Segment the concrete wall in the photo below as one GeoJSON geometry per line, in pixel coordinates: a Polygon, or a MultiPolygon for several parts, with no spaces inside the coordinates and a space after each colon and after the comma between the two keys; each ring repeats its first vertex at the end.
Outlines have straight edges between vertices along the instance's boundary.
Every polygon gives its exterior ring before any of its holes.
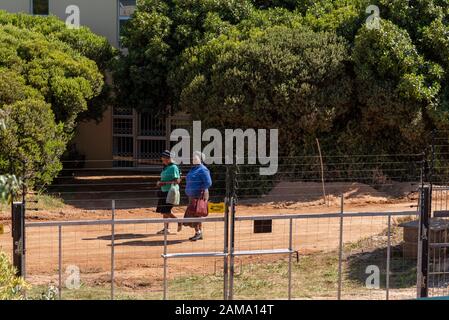
{"type": "MultiPolygon", "coordinates": [[[[77,5],[80,10],[80,25],[88,27],[95,33],[106,37],[113,46],[118,47],[118,0],[50,0],[50,13],[57,16],[64,21],[67,19],[66,8],[70,5],[77,5]]],[[[87,167],[94,168],[112,167],[112,148],[112,108],[109,108],[104,114],[101,122],[97,124],[95,121],[85,122],[78,124],[75,137],[73,141],[76,145],[78,151],[86,156],[86,160],[96,160],[86,164],[87,167]]],[[[108,83],[112,82],[109,76],[108,83]]]]}
{"type": "MultiPolygon", "coordinates": [[[[78,151],[86,156],[86,167],[93,168],[108,168],[112,167],[113,140],[112,117],[112,107],[109,107],[105,112],[101,121],[98,123],[94,121],[83,122],[78,124],[76,130],[74,138],[72,142],[75,143],[78,151]],[[89,160],[95,160],[90,163],[89,160]]],[[[111,85],[112,83],[112,77],[110,73],[106,74],[105,82],[111,85]]]]}
{"type": "Polygon", "coordinates": [[[66,8],[71,5],[75,5],[79,7],[80,11],[80,22],[82,26],[87,26],[95,33],[106,37],[113,46],[118,47],[118,0],[50,0],[50,13],[57,16],[65,21],[68,16],[66,13],[66,8]]]}
{"type": "Polygon", "coordinates": [[[3,10],[14,13],[21,12],[30,13],[30,0],[0,0],[0,10],[3,10]]]}
{"type": "Polygon", "coordinates": [[[109,108],[103,115],[102,121],[98,124],[94,121],[84,122],[78,124],[76,131],[75,137],[73,141],[76,145],[78,151],[86,156],[86,167],[93,168],[107,168],[112,167],[112,108],[109,108]],[[96,161],[89,162],[89,160],[94,160],[96,161]]]}
{"type": "MultiPolygon", "coordinates": [[[[88,27],[95,33],[106,37],[113,46],[118,47],[118,14],[119,12],[117,0],[49,0],[49,8],[50,14],[54,15],[65,21],[68,16],[66,13],[66,8],[70,5],[77,5],[80,10],[80,19],[81,25],[88,27]]],[[[13,13],[22,12],[31,13],[31,0],[0,0],[0,10],[4,10],[13,13]]]]}

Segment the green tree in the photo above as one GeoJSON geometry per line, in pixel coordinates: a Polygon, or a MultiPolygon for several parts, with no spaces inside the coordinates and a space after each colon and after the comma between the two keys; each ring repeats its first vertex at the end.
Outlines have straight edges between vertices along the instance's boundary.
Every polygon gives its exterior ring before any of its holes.
{"type": "Polygon", "coordinates": [[[222,127],[279,128],[282,146],[285,153],[294,152],[307,138],[331,130],[334,119],[346,112],[351,104],[351,80],[346,73],[345,62],[348,55],[347,43],[341,38],[332,33],[316,32],[306,29],[294,29],[286,27],[272,27],[261,33],[257,33],[245,41],[237,41],[220,38],[198,47],[187,56],[184,71],[189,71],[181,94],[180,103],[182,107],[211,126],[222,127]],[[202,66],[198,61],[207,62],[202,66]]]}
{"type": "Polygon", "coordinates": [[[438,19],[444,19],[447,26],[447,20],[449,17],[449,4],[447,0],[416,0],[412,1],[406,0],[378,0],[378,4],[381,9],[381,17],[389,20],[398,26],[406,30],[414,41],[416,41],[421,38],[422,27],[423,28],[430,25],[434,21],[438,19]]]}
{"type": "Polygon", "coordinates": [[[441,83],[441,94],[439,98],[439,103],[438,108],[431,109],[431,115],[436,127],[440,129],[449,129],[448,123],[449,115],[449,36],[448,38],[449,30],[449,25],[442,19],[435,19],[430,25],[423,28],[422,31],[422,43],[425,49],[426,55],[433,61],[435,61],[443,66],[445,71],[445,76],[441,83]]]}
{"type": "Polygon", "coordinates": [[[179,57],[184,50],[203,41],[204,37],[208,32],[210,17],[216,14],[222,20],[233,24],[247,17],[253,8],[250,0],[175,0],[171,1],[155,0],[144,0],[139,3],[133,18],[127,23],[124,34],[123,44],[128,50],[128,54],[117,62],[115,75],[116,89],[118,97],[117,103],[122,106],[127,106],[139,109],[151,109],[155,111],[165,110],[168,105],[173,103],[172,95],[167,84],[167,77],[171,71],[179,68],[179,57]]]}
{"type": "Polygon", "coordinates": [[[67,139],[63,129],[63,125],[56,122],[50,105],[41,100],[31,99],[27,99],[3,106],[3,113],[5,116],[6,128],[0,131],[0,172],[7,172],[26,179],[28,186],[32,187],[34,183],[44,184],[45,183],[50,183],[62,167],[59,159],[65,149],[67,139]]]}
{"type": "Polygon", "coordinates": [[[3,116],[4,128],[0,133],[0,174],[4,173],[13,174],[26,180],[27,185],[50,183],[61,168],[60,158],[71,138],[77,122],[83,119],[101,119],[104,110],[110,102],[109,88],[104,81],[104,75],[115,53],[104,37],[96,36],[86,28],[76,29],[68,29],[64,23],[55,17],[38,17],[21,14],[10,14],[0,10],[0,110],[3,116]]]}
{"type": "Polygon", "coordinates": [[[302,4],[299,6],[299,10],[304,14],[304,23],[310,26],[317,31],[335,31],[339,35],[344,37],[351,42],[354,40],[355,34],[367,17],[365,10],[371,4],[369,0],[321,0],[317,1],[307,0],[301,0],[302,4]]]}
{"type": "Polygon", "coordinates": [[[281,147],[285,153],[300,155],[319,136],[324,152],[379,153],[415,153],[421,151],[427,134],[434,128],[449,128],[449,47],[447,37],[448,31],[449,3],[445,0],[375,0],[254,0],[241,2],[243,14],[237,15],[229,7],[230,1],[169,1],[146,0],[138,9],[130,23],[124,41],[130,49],[129,56],[121,60],[118,75],[118,94],[131,105],[143,109],[162,110],[169,104],[175,109],[184,109],[211,125],[221,127],[279,127],[281,131],[281,147]],[[372,4],[380,7],[381,26],[380,30],[369,30],[364,23],[370,14],[365,11],[372,4]]]}
{"type": "Polygon", "coordinates": [[[88,28],[83,26],[78,29],[71,28],[67,28],[65,23],[55,16],[41,17],[43,16],[34,16],[20,13],[16,14],[12,14],[0,10],[0,25],[12,25],[18,28],[35,32],[45,36],[49,40],[59,40],[69,45],[74,50],[80,54],[96,62],[98,66],[101,70],[106,70],[110,65],[111,60],[117,53],[115,49],[109,44],[106,38],[95,34],[88,28]]]}
{"type": "MultiPolygon", "coordinates": [[[[88,109],[88,101],[101,93],[103,85],[103,76],[96,65],[95,62],[75,52],[62,42],[57,40],[49,41],[42,35],[34,32],[21,29],[10,25],[0,26],[0,66],[14,71],[24,78],[27,86],[35,89],[51,104],[57,120],[63,122],[68,133],[74,129],[76,119],[79,113],[88,109]]],[[[0,104],[6,103],[0,100],[0,104]]]]}
{"type": "MultiPolygon", "coordinates": [[[[444,71],[441,66],[425,59],[417,50],[407,32],[386,20],[382,20],[381,28],[370,30],[365,27],[360,29],[354,43],[353,58],[356,83],[357,101],[353,114],[361,117],[351,119],[351,123],[357,122],[357,134],[368,139],[369,144],[365,144],[365,148],[378,153],[397,153],[400,149],[411,151],[422,146],[424,134],[433,128],[433,124],[429,117],[435,108],[439,109],[438,100],[444,71]]],[[[351,144],[353,139],[347,139],[351,144]]]]}
{"type": "MultiPolygon", "coordinates": [[[[83,27],[76,29],[67,28],[64,22],[54,16],[45,17],[22,14],[11,14],[4,11],[0,11],[0,27],[13,26],[24,32],[24,38],[30,38],[30,34],[26,31],[39,35],[44,38],[50,43],[63,43],[66,47],[65,51],[71,55],[79,55],[95,62],[100,72],[104,75],[112,68],[112,62],[117,55],[117,51],[109,44],[106,38],[96,35],[87,28],[83,27]]],[[[87,100],[87,108],[83,107],[83,111],[77,114],[79,120],[87,120],[94,119],[99,121],[107,107],[111,105],[112,101],[111,96],[111,89],[109,85],[103,84],[99,94],[87,100]]]]}

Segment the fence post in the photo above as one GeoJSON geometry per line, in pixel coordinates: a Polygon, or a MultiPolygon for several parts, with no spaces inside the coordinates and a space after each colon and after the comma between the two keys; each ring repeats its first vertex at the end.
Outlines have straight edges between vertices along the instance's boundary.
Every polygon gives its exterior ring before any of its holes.
{"type": "Polygon", "coordinates": [[[229,228],[229,200],[228,196],[226,196],[225,201],[225,208],[224,235],[224,252],[223,273],[223,282],[224,280],[223,288],[223,292],[224,300],[228,300],[228,279],[229,275],[228,270],[228,261],[229,257],[228,256],[229,228]]]}
{"type": "Polygon", "coordinates": [[[115,290],[114,279],[115,281],[115,207],[116,205],[115,200],[112,200],[112,210],[111,231],[111,300],[114,300],[115,290]]]}
{"type": "Polygon", "coordinates": [[[168,281],[167,277],[168,275],[167,268],[168,270],[167,251],[167,240],[168,224],[166,223],[164,223],[164,260],[163,279],[163,300],[167,300],[168,288],[168,281]]]}
{"type": "Polygon", "coordinates": [[[344,222],[343,218],[344,210],[344,194],[341,194],[341,206],[340,217],[339,238],[339,250],[338,271],[338,284],[337,299],[341,301],[342,281],[342,272],[343,252],[343,234],[344,222]]]}
{"type": "Polygon", "coordinates": [[[428,296],[429,256],[429,237],[430,233],[429,226],[429,220],[431,212],[431,202],[430,187],[427,185],[421,187],[420,194],[420,209],[418,239],[418,264],[417,287],[417,298],[423,298],[428,296]]]}
{"type": "Polygon", "coordinates": [[[386,300],[389,300],[389,296],[390,278],[390,269],[391,249],[391,213],[389,213],[388,218],[388,225],[387,244],[387,252],[386,271],[386,300]]]}
{"type": "Polygon", "coordinates": [[[26,231],[25,227],[26,205],[27,186],[26,179],[27,181],[26,167],[26,160],[22,160],[22,180],[23,178],[22,187],[22,200],[21,217],[22,223],[21,221],[22,243],[22,267],[21,272],[24,279],[26,278],[26,231]]]}
{"type": "Polygon", "coordinates": [[[288,277],[288,300],[291,300],[292,298],[292,263],[293,243],[293,219],[289,219],[289,258],[288,277]]]}
{"type": "Polygon", "coordinates": [[[62,227],[60,224],[58,227],[58,297],[60,301],[62,298],[62,227]]]}
{"type": "Polygon", "coordinates": [[[21,277],[25,277],[25,253],[24,249],[25,237],[25,227],[24,210],[24,206],[23,202],[14,202],[12,205],[12,225],[13,247],[13,265],[16,269],[17,275],[21,277]]]}
{"type": "Polygon", "coordinates": [[[230,263],[229,288],[229,292],[228,296],[229,300],[233,300],[234,281],[235,265],[234,248],[235,250],[234,244],[235,246],[235,200],[233,196],[230,200],[231,209],[230,226],[230,263]]]}

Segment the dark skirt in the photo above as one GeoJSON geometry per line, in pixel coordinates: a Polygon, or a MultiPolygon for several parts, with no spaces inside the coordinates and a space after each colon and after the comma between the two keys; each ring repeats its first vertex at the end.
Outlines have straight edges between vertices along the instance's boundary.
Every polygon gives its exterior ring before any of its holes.
{"type": "Polygon", "coordinates": [[[168,192],[164,192],[160,190],[159,189],[158,196],[158,202],[156,210],[157,213],[164,214],[170,214],[172,210],[173,206],[173,204],[166,203],[168,192]]]}
{"type": "MultiPolygon", "coordinates": [[[[184,221],[183,226],[194,228],[201,225],[201,223],[197,222],[185,222],[184,221]]],[[[192,215],[186,210],[185,215],[184,213],[184,218],[196,218],[196,217],[192,215]]],[[[190,198],[189,200],[189,204],[190,204],[192,200],[190,198]]]]}

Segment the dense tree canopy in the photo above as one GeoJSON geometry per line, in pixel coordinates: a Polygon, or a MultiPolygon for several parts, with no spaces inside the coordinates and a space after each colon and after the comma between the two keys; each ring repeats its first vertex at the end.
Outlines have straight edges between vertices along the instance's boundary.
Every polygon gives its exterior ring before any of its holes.
{"type": "Polygon", "coordinates": [[[221,128],[225,127],[280,128],[281,143],[292,152],[305,138],[330,129],[336,118],[347,111],[351,101],[351,80],[345,72],[344,60],[348,54],[346,42],[334,34],[323,32],[316,32],[306,29],[294,29],[283,26],[277,26],[252,35],[247,39],[235,43],[228,39],[213,40],[186,55],[185,69],[180,71],[188,71],[179,104],[194,114],[201,114],[207,125],[221,128]],[[208,60],[207,56],[213,56],[214,60],[208,60]],[[198,65],[198,61],[202,61],[205,65],[198,65]],[[222,51],[216,55],[212,53],[222,51]]]}
{"type": "Polygon", "coordinates": [[[113,49],[104,38],[95,35],[87,29],[83,28],[76,30],[67,28],[64,23],[55,17],[35,17],[22,14],[9,14],[0,10],[0,110],[4,128],[0,132],[0,173],[15,173],[20,177],[26,172],[29,182],[49,183],[61,168],[60,159],[78,121],[84,118],[99,119],[108,101],[107,90],[104,81],[104,74],[114,53],[113,49]]]}
{"type": "MultiPolygon", "coordinates": [[[[67,28],[64,22],[53,16],[48,17],[32,16],[24,14],[10,14],[0,10],[0,27],[5,28],[17,27],[13,31],[9,31],[9,38],[14,37],[16,33],[24,33],[19,39],[15,40],[15,45],[19,45],[28,38],[31,43],[31,38],[37,37],[42,40],[52,44],[51,50],[57,48],[68,56],[73,56],[68,60],[71,61],[74,57],[85,71],[90,67],[93,73],[100,71],[103,75],[111,66],[111,62],[116,54],[115,50],[111,47],[106,38],[96,35],[86,28],[74,29],[67,28]],[[93,66],[92,61],[97,65],[93,66]]],[[[81,113],[76,113],[78,120],[91,119],[100,120],[107,106],[111,104],[109,86],[103,83],[103,79],[101,79],[100,94],[95,93],[94,97],[86,100],[81,107],[83,109],[81,113]]],[[[35,51],[44,49],[45,44],[36,47],[35,51]]],[[[75,78],[77,75],[68,75],[67,78],[75,78]]],[[[53,61],[64,57],[53,57],[53,61]]],[[[39,62],[39,57],[35,57],[35,61],[39,62]]],[[[40,52],[42,56],[46,52],[40,52]]],[[[99,91],[96,87],[94,91],[99,91]]],[[[75,108],[79,107],[78,103],[75,108]]]]}
{"type": "Polygon", "coordinates": [[[213,126],[274,127],[281,129],[282,153],[299,155],[305,146],[316,137],[321,138],[326,149],[333,152],[399,153],[421,151],[426,133],[435,128],[447,128],[449,123],[448,112],[449,100],[449,2],[445,0],[379,0],[375,1],[355,0],[249,0],[241,1],[219,0],[199,0],[181,1],[143,0],[125,32],[124,42],[130,53],[121,60],[117,73],[119,99],[119,103],[159,111],[170,105],[176,110],[184,110],[213,126]],[[379,7],[380,27],[372,30],[365,22],[376,13],[367,9],[371,4],[379,7]]]}
{"type": "MultiPolygon", "coordinates": [[[[2,111],[6,118],[5,129],[0,131],[0,164],[7,171],[10,167],[17,171],[16,167],[25,170],[27,176],[25,178],[31,182],[36,181],[43,183],[49,183],[62,167],[59,158],[65,149],[66,140],[63,131],[63,127],[62,123],[56,124],[50,105],[41,100],[33,99],[27,99],[4,106],[2,111]]],[[[18,175],[22,176],[22,172],[17,172],[18,175]]]]}

